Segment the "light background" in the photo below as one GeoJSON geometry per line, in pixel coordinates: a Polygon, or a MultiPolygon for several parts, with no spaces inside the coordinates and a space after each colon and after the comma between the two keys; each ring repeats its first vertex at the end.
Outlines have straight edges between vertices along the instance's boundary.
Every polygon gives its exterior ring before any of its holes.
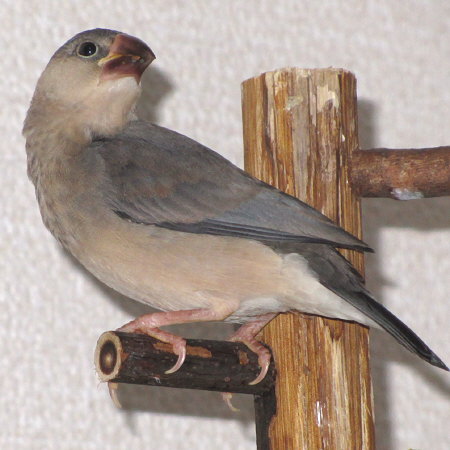
{"type": "MultiPolygon", "coordinates": [[[[20,129],[37,79],[53,51],[78,31],[96,27],[116,28],[142,38],[151,46],[158,58],[143,79],[145,93],[141,107],[143,116],[188,135],[213,148],[242,166],[240,82],[264,71],[286,66],[313,68],[333,66],[351,69],[358,78],[361,144],[365,147],[414,147],[450,144],[450,4],[448,0],[422,1],[276,1],[268,0],[112,1],[2,0],[0,8],[1,88],[0,129],[1,137],[1,300],[0,448],[5,449],[251,449],[255,448],[251,398],[237,398],[242,413],[230,413],[217,394],[151,388],[126,390],[129,396],[122,411],[116,410],[109,400],[105,386],[98,386],[93,366],[93,351],[100,332],[117,327],[145,309],[101,286],[62,251],[41,223],[31,183],[27,180],[24,144],[20,129]]],[[[389,200],[364,200],[365,240],[378,251],[367,259],[367,282],[379,299],[413,328],[446,362],[450,363],[448,297],[450,285],[450,197],[402,203],[389,200]]],[[[373,333],[372,358],[379,449],[449,449],[449,374],[431,367],[401,349],[391,338],[373,333]]],[[[216,337],[229,330],[212,325],[177,328],[188,337],[216,337]]]]}

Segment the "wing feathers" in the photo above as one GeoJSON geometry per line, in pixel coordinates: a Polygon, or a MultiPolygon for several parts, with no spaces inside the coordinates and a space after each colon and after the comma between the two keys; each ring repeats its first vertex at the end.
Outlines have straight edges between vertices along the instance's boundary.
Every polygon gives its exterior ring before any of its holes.
{"type": "Polygon", "coordinates": [[[110,139],[104,138],[93,143],[88,151],[95,151],[103,161],[107,196],[106,201],[115,212],[136,222],[163,227],[185,232],[214,234],[270,241],[288,241],[325,243],[339,247],[368,251],[372,251],[366,244],[345,231],[319,212],[302,202],[250,176],[213,151],[186,137],[167,129],[136,120],[123,133],[110,139]]]}

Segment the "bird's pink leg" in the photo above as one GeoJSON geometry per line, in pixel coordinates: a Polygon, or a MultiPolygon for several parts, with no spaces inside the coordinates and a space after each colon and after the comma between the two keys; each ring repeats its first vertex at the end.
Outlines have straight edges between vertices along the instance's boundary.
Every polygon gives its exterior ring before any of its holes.
{"type": "Polygon", "coordinates": [[[158,312],[144,315],[122,326],[118,331],[131,332],[135,332],[143,334],[147,334],[166,343],[172,344],[174,353],[179,357],[176,364],[165,372],[167,375],[176,371],[182,366],[185,359],[186,353],[186,341],[181,337],[160,329],[161,326],[168,325],[208,321],[219,321],[224,319],[232,313],[235,309],[233,304],[228,304],[224,307],[215,309],[199,309],[163,312],[158,312]]]}
{"type": "MultiPolygon", "coordinates": [[[[271,359],[271,355],[267,348],[258,341],[255,337],[269,321],[270,322],[278,313],[270,313],[261,316],[257,316],[256,319],[243,325],[234,333],[229,337],[228,341],[240,342],[244,343],[249,349],[258,355],[258,363],[261,368],[259,375],[252,381],[248,384],[252,385],[256,384],[263,380],[267,373],[271,359]]],[[[232,394],[228,392],[221,393],[222,398],[230,409],[233,412],[239,411],[231,404],[232,394]]]]}
{"type": "Polygon", "coordinates": [[[263,380],[267,373],[271,359],[271,355],[268,349],[261,343],[255,337],[262,329],[269,322],[278,314],[274,313],[270,313],[259,316],[254,320],[243,325],[228,339],[231,341],[238,341],[243,343],[252,351],[258,355],[258,361],[261,371],[257,378],[248,384],[252,385],[256,384],[263,380]]]}

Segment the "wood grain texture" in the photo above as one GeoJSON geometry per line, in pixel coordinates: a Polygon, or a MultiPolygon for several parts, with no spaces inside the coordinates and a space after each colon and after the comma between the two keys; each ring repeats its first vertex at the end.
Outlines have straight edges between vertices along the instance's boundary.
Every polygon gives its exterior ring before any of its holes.
{"type": "MultiPolygon", "coordinates": [[[[289,68],[266,73],[242,83],[245,167],[249,173],[301,199],[321,211],[347,230],[360,237],[361,233],[360,203],[349,181],[351,153],[358,148],[356,110],[356,81],[352,73],[339,69],[312,70],[289,68]]],[[[262,340],[272,348],[278,372],[276,386],[276,411],[264,440],[261,428],[263,424],[257,424],[258,448],[285,449],[374,449],[373,406],[368,353],[368,329],[356,324],[296,313],[280,315],[263,329],[262,340]]],[[[342,252],[363,273],[363,256],[355,252],[342,252]]],[[[271,407],[259,399],[256,408],[271,407]]]]}
{"type": "Polygon", "coordinates": [[[389,149],[381,148],[354,152],[352,159],[351,176],[352,185],[358,192],[361,197],[386,197],[398,200],[407,200],[450,195],[450,146],[416,149],[389,149]]]}

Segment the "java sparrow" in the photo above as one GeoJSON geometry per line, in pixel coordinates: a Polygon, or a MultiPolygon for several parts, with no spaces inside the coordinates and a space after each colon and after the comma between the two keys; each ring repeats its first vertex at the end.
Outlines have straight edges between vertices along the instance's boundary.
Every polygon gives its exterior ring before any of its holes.
{"type": "Polygon", "coordinates": [[[351,321],[384,329],[406,348],[433,365],[448,370],[445,364],[415,333],[371,296],[358,273],[335,248],[369,251],[369,247],[306,204],[252,177],[213,151],[181,134],[136,118],[134,108],[141,91],[140,76],[155,57],[150,48],[137,38],[113,30],[95,29],[78,34],[56,51],[40,77],[24,125],[29,176],[34,184],[43,222],[58,241],[101,281],[125,295],[163,311],[145,315],[125,325],[121,330],[147,333],[173,345],[178,361],[168,372],[178,370],[185,358],[185,340],[159,328],[169,324],[208,321],[226,321],[244,324],[230,339],[242,341],[258,354],[261,373],[253,382],[258,382],[265,376],[271,355],[254,337],[277,314],[293,310],[351,321]]]}

